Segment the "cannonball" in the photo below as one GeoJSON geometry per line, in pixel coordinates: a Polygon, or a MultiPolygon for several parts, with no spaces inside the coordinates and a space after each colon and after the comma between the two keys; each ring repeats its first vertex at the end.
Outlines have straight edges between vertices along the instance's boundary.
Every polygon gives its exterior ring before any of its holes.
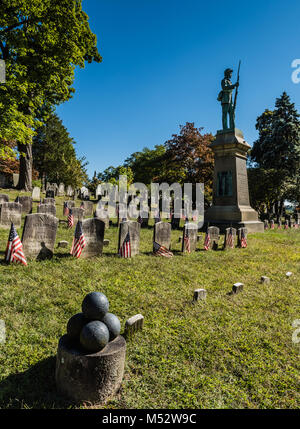
{"type": "Polygon", "coordinates": [[[76,314],[70,318],[67,324],[67,333],[70,338],[75,340],[79,340],[81,331],[82,329],[89,321],[83,314],[84,313],[78,313],[76,314]]]}
{"type": "Polygon", "coordinates": [[[106,346],[109,341],[109,332],[107,326],[102,322],[96,320],[91,322],[90,322],[84,326],[81,332],[80,337],[80,342],[83,347],[87,350],[91,352],[98,352],[106,346]]]}
{"type": "Polygon", "coordinates": [[[109,331],[110,337],[109,336],[109,341],[111,341],[117,337],[120,333],[121,329],[121,325],[119,320],[118,317],[111,313],[106,313],[106,314],[102,320],[102,321],[107,327],[109,331]]]}
{"type": "Polygon", "coordinates": [[[82,303],[82,311],[85,316],[89,319],[94,320],[102,320],[102,319],[108,311],[109,307],[109,302],[107,298],[103,293],[97,292],[92,292],[85,296],[85,297],[82,303]]]}

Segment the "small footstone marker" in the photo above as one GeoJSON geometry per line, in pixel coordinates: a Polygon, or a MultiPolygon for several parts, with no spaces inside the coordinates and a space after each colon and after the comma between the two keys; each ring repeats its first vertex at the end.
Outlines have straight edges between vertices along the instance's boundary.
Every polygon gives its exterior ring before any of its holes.
{"type": "Polygon", "coordinates": [[[104,247],[105,246],[109,246],[110,242],[110,240],[108,239],[104,239],[103,242],[104,247]]]}
{"type": "Polygon", "coordinates": [[[291,272],[287,272],[286,275],[287,278],[291,277],[293,273],[291,272]]]}
{"type": "Polygon", "coordinates": [[[140,314],[136,314],[138,315],[133,316],[126,321],[125,326],[125,334],[128,335],[126,336],[131,335],[140,330],[142,330],[144,323],[144,317],[140,314]]]}
{"type": "Polygon", "coordinates": [[[238,293],[242,291],[244,286],[244,284],[242,283],[235,283],[232,288],[233,293],[238,293]]]}
{"type": "Polygon", "coordinates": [[[265,276],[262,276],[261,279],[261,283],[270,283],[270,278],[265,276]]]}
{"type": "Polygon", "coordinates": [[[67,248],[69,244],[68,241],[63,240],[59,242],[58,245],[59,248],[67,248]]]}
{"type": "Polygon", "coordinates": [[[206,300],[207,292],[205,289],[196,289],[195,291],[194,289],[194,294],[193,301],[196,302],[200,300],[206,300]]]}

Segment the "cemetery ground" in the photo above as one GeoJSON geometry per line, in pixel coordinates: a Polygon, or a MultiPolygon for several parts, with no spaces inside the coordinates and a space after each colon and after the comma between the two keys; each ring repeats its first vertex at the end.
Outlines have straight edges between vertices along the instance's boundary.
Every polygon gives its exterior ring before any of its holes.
{"type": "MultiPolygon", "coordinates": [[[[55,358],[59,337],[65,333],[68,319],[81,310],[82,298],[91,291],[102,291],[110,300],[110,310],[120,318],[123,332],[126,319],[138,313],[145,317],[144,329],[127,341],[127,347],[124,379],[119,393],[102,408],[300,408],[299,363],[300,344],[292,343],[293,321],[300,318],[300,230],[274,231],[248,235],[248,248],[223,251],[203,251],[204,233],[198,245],[198,251],[190,255],[181,253],[181,244],[178,240],[183,231],[172,231],[172,244],[173,258],[162,258],[151,255],[153,229],[141,229],[140,255],[128,260],[117,257],[118,230],[114,225],[104,232],[110,241],[110,245],[104,248],[102,257],[78,260],[69,255],[74,229],[68,230],[65,224],[59,223],[54,256],[52,260],[39,262],[29,261],[28,267],[0,263],[0,318],[5,321],[7,338],[5,343],[0,345],[0,408],[99,408],[90,404],[73,404],[57,394],[55,384],[55,358]],[[192,304],[193,291],[199,288],[207,289],[207,300],[192,304]],[[236,282],[244,282],[244,291],[235,295],[228,294],[236,282]],[[68,240],[68,249],[56,248],[59,240],[68,240]],[[270,277],[270,283],[260,284],[261,275],[270,277]],[[294,274],[289,279],[285,275],[289,270],[294,274]]],[[[9,230],[0,230],[0,257],[3,261],[9,230]]],[[[64,197],[56,198],[58,218],[64,219],[62,212],[64,197]]],[[[14,200],[19,192],[10,191],[10,201],[14,200]]],[[[36,201],[32,206],[35,214],[37,205],[36,201]]],[[[21,238],[22,227],[18,231],[21,238]]]]}

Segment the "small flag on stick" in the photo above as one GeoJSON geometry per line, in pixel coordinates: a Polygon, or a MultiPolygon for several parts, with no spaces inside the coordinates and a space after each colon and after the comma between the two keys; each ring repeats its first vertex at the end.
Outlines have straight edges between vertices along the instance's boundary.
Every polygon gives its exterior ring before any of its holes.
{"type": "Polygon", "coordinates": [[[86,242],[82,229],[82,222],[78,220],[76,227],[71,250],[70,254],[78,259],[81,255],[82,251],[86,246],[86,242]]]}
{"type": "Polygon", "coordinates": [[[119,253],[120,257],[126,258],[130,258],[131,256],[131,247],[130,236],[129,231],[128,231],[122,244],[119,250],[119,253]]]}
{"type": "Polygon", "coordinates": [[[210,248],[210,244],[211,240],[209,231],[207,229],[207,232],[205,238],[204,244],[204,248],[207,252],[210,248]]]}
{"type": "Polygon", "coordinates": [[[23,252],[22,245],[21,241],[17,233],[13,223],[11,223],[11,227],[10,231],[6,250],[5,255],[5,261],[9,263],[15,262],[19,262],[26,266],[27,266],[27,262],[25,256],[23,252]]]}
{"type": "Polygon", "coordinates": [[[157,256],[170,257],[168,258],[173,257],[173,253],[164,246],[163,246],[156,242],[154,242],[153,245],[153,250],[155,255],[157,256]]]}
{"type": "Polygon", "coordinates": [[[241,229],[241,246],[242,248],[246,248],[247,246],[247,240],[246,236],[244,232],[244,229],[241,229]]]}
{"type": "Polygon", "coordinates": [[[184,246],[185,250],[189,253],[191,253],[190,242],[190,240],[189,229],[185,227],[184,230],[185,230],[184,235],[184,246]]]}
{"type": "Polygon", "coordinates": [[[69,210],[67,202],[64,202],[63,213],[64,216],[68,216],[69,212],[69,210]]]}
{"type": "Polygon", "coordinates": [[[70,228],[71,229],[74,225],[74,217],[72,211],[72,209],[69,209],[68,220],[68,228],[70,228]]]}

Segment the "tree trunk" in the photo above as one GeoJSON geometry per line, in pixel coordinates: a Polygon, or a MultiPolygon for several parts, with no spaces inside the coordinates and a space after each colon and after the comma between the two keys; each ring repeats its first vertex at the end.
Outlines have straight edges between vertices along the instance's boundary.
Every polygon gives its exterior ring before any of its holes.
{"type": "Polygon", "coordinates": [[[25,144],[20,144],[19,143],[18,148],[20,155],[20,165],[18,189],[26,191],[32,191],[32,166],[33,162],[32,151],[32,144],[31,143],[24,145],[25,144]]]}

